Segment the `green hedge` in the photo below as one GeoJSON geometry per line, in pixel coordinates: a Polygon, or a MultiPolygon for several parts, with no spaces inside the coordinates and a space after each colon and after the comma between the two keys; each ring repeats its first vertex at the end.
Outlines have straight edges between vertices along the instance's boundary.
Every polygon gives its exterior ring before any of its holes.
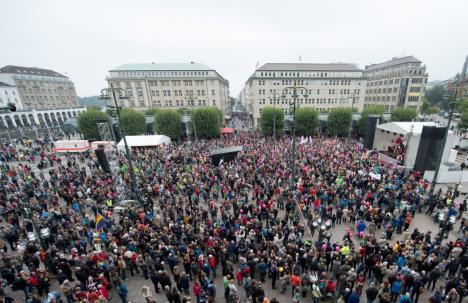
{"type": "Polygon", "coordinates": [[[180,139],[183,134],[182,115],[179,111],[173,110],[168,109],[166,110],[158,110],[155,117],[155,129],[158,134],[165,135],[176,141],[180,139]]]}
{"type": "Polygon", "coordinates": [[[213,107],[202,107],[194,110],[192,114],[191,124],[192,132],[194,127],[196,127],[197,138],[215,138],[220,136],[220,129],[222,125],[223,115],[221,111],[217,108],[213,107]]]}
{"type": "Polygon", "coordinates": [[[80,113],[77,119],[79,129],[82,134],[84,139],[93,141],[97,140],[101,140],[97,124],[99,122],[109,121],[109,116],[104,112],[95,109],[91,109],[80,113]]]}
{"type": "Polygon", "coordinates": [[[130,108],[125,108],[120,111],[121,123],[123,129],[126,135],[130,136],[135,135],[140,135],[145,134],[147,129],[146,124],[146,117],[144,113],[136,111],[130,108]]]}
{"type": "Polygon", "coordinates": [[[283,134],[284,130],[284,114],[282,110],[277,108],[269,107],[263,107],[260,117],[260,127],[263,135],[269,136],[273,136],[274,130],[274,123],[276,130],[276,136],[283,134]]]}
{"type": "Polygon", "coordinates": [[[319,124],[318,113],[314,108],[304,107],[306,108],[300,108],[296,110],[296,132],[298,135],[309,136],[314,134],[319,124]]]}
{"type": "Polygon", "coordinates": [[[349,133],[350,122],[352,117],[352,112],[351,108],[337,108],[331,110],[328,115],[327,130],[330,135],[345,136],[349,133]]]}

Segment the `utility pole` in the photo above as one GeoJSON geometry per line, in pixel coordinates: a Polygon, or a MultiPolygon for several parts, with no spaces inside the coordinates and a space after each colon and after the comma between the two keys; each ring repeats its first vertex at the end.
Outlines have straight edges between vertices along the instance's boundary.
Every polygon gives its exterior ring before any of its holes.
{"type": "Polygon", "coordinates": [[[273,135],[275,142],[276,140],[276,96],[276,89],[272,91],[274,92],[269,94],[271,95],[269,97],[271,101],[272,99],[274,112],[273,119],[273,135]]]}
{"type": "Polygon", "coordinates": [[[193,125],[195,140],[196,141],[198,141],[197,134],[197,129],[196,124],[193,113],[194,103],[193,95],[193,91],[191,90],[187,90],[186,93],[187,101],[191,102],[190,103],[191,109],[191,121],[193,125]]]}
{"type": "Polygon", "coordinates": [[[125,148],[125,152],[129,167],[131,179],[132,197],[137,200],[140,205],[142,205],[142,201],[139,192],[135,174],[134,172],[132,160],[129,148],[128,146],[124,129],[123,130],[120,114],[120,107],[117,102],[117,98],[116,91],[120,94],[119,99],[123,99],[128,98],[125,94],[125,90],[119,87],[114,87],[112,83],[110,87],[101,90],[101,99],[113,99],[115,106],[118,124],[121,136],[123,139],[125,148]],[[108,96],[111,94],[112,97],[108,96]]]}
{"type": "Polygon", "coordinates": [[[348,134],[348,138],[351,138],[352,131],[353,125],[353,112],[355,100],[355,92],[353,92],[351,99],[352,100],[351,109],[351,116],[349,130],[348,134]]]}

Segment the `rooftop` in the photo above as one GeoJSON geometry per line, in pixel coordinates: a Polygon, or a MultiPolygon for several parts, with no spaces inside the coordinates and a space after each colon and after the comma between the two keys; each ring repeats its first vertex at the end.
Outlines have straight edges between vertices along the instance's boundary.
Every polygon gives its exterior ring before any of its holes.
{"type": "Polygon", "coordinates": [[[256,70],[261,71],[363,71],[355,66],[357,65],[347,63],[266,63],[256,70]]]}
{"type": "Polygon", "coordinates": [[[188,71],[186,70],[193,71],[204,71],[213,70],[213,69],[204,64],[200,63],[191,62],[189,63],[144,63],[124,64],[114,68],[109,71],[188,71]]]}
{"type": "Polygon", "coordinates": [[[43,69],[35,67],[26,67],[18,66],[8,65],[0,69],[0,73],[13,74],[28,75],[41,76],[56,77],[67,78],[67,77],[52,70],[47,69],[43,69]]]}
{"type": "Polygon", "coordinates": [[[367,69],[376,69],[378,68],[390,66],[397,65],[404,63],[422,63],[420,60],[412,56],[407,56],[403,57],[395,57],[390,60],[380,63],[376,64],[372,64],[365,67],[367,69]]]}

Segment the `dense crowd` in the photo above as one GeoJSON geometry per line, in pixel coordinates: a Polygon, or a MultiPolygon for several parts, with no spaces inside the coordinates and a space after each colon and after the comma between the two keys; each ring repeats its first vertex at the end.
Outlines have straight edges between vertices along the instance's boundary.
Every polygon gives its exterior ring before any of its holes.
{"type": "Polygon", "coordinates": [[[365,299],[369,302],[417,303],[421,294],[430,292],[430,302],[461,302],[467,294],[468,270],[467,234],[468,223],[465,219],[458,230],[453,230],[455,220],[462,218],[467,203],[457,188],[427,197],[428,184],[416,171],[408,174],[355,143],[335,138],[300,138],[296,153],[294,183],[290,171],[290,139],[273,140],[242,132],[234,136],[206,141],[187,141],[159,147],[131,150],[139,201],[117,201],[116,187],[131,187],[130,171],[123,154],[119,154],[111,175],[104,173],[92,153],[60,157],[51,152],[48,145],[28,141],[20,147],[1,146],[2,166],[0,197],[3,220],[0,273],[2,280],[1,299],[7,303],[20,291],[28,302],[108,302],[112,296],[122,302],[156,302],[156,293],[164,293],[166,302],[214,302],[222,296],[226,302],[237,302],[245,298],[251,302],[280,302],[279,297],[287,295],[287,302],[320,302],[325,301],[355,303],[365,299]],[[208,152],[216,147],[242,145],[243,149],[232,162],[224,161],[218,166],[212,165],[208,152]],[[441,231],[436,235],[410,228],[414,217],[421,212],[432,214],[441,231]],[[128,297],[128,281],[140,275],[149,282],[142,289],[140,298],[128,297]],[[332,236],[335,225],[347,225],[343,239],[332,236]],[[37,165],[39,161],[49,161],[52,169],[37,165]],[[23,161],[17,155],[19,150],[28,151],[23,161]],[[52,289],[49,285],[56,280],[60,286],[52,289]],[[223,287],[218,290],[216,282],[221,279],[223,287]],[[267,283],[275,290],[265,291],[267,283]]]}

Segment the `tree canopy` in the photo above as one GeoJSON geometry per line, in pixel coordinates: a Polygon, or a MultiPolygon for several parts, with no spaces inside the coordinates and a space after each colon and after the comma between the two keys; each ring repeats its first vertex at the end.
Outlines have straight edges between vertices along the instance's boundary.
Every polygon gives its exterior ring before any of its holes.
{"type": "Polygon", "coordinates": [[[191,127],[196,129],[197,136],[200,138],[214,138],[219,137],[220,133],[220,129],[222,124],[223,115],[221,111],[217,108],[213,107],[202,107],[204,108],[199,108],[193,111],[191,127]]]}
{"type": "Polygon", "coordinates": [[[426,90],[426,95],[425,93],[426,98],[430,105],[434,106],[438,106],[442,105],[444,101],[444,97],[446,93],[446,90],[444,86],[440,85],[436,85],[436,86],[426,90]]]}
{"type": "Polygon", "coordinates": [[[104,122],[109,121],[109,116],[104,112],[95,109],[91,109],[80,113],[77,120],[80,131],[85,139],[93,141],[101,139],[100,136],[97,124],[99,122],[104,122]]]}
{"type": "Polygon", "coordinates": [[[130,108],[123,108],[120,112],[121,125],[124,131],[125,135],[131,136],[132,135],[138,135],[145,134],[147,129],[146,124],[146,118],[144,113],[136,111],[130,108]]]}
{"type": "Polygon", "coordinates": [[[176,141],[180,139],[183,134],[182,114],[175,110],[165,109],[163,110],[157,110],[155,117],[155,131],[159,134],[165,135],[176,141]]]}
{"type": "Polygon", "coordinates": [[[351,108],[335,108],[330,111],[328,115],[327,130],[330,135],[345,136],[348,134],[351,120],[352,116],[352,112],[351,108]]]}
{"type": "Polygon", "coordinates": [[[319,124],[318,115],[317,111],[313,108],[307,107],[303,107],[305,108],[300,108],[296,110],[296,131],[298,135],[309,136],[314,134],[319,124]]]}
{"type": "Polygon", "coordinates": [[[416,118],[417,117],[417,113],[415,110],[407,108],[405,108],[399,107],[401,108],[396,108],[391,114],[391,120],[395,122],[409,122],[416,118]]]}
{"type": "Polygon", "coordinates": [[[284,114],[282,110],[277,108],[269,107],[263,107],[260,117],[260,127],[263,135],[269,136],[273,136],[274,130],[274,124],[276,131],[276,136],[281,135],[284,131],[284,114]]]}

